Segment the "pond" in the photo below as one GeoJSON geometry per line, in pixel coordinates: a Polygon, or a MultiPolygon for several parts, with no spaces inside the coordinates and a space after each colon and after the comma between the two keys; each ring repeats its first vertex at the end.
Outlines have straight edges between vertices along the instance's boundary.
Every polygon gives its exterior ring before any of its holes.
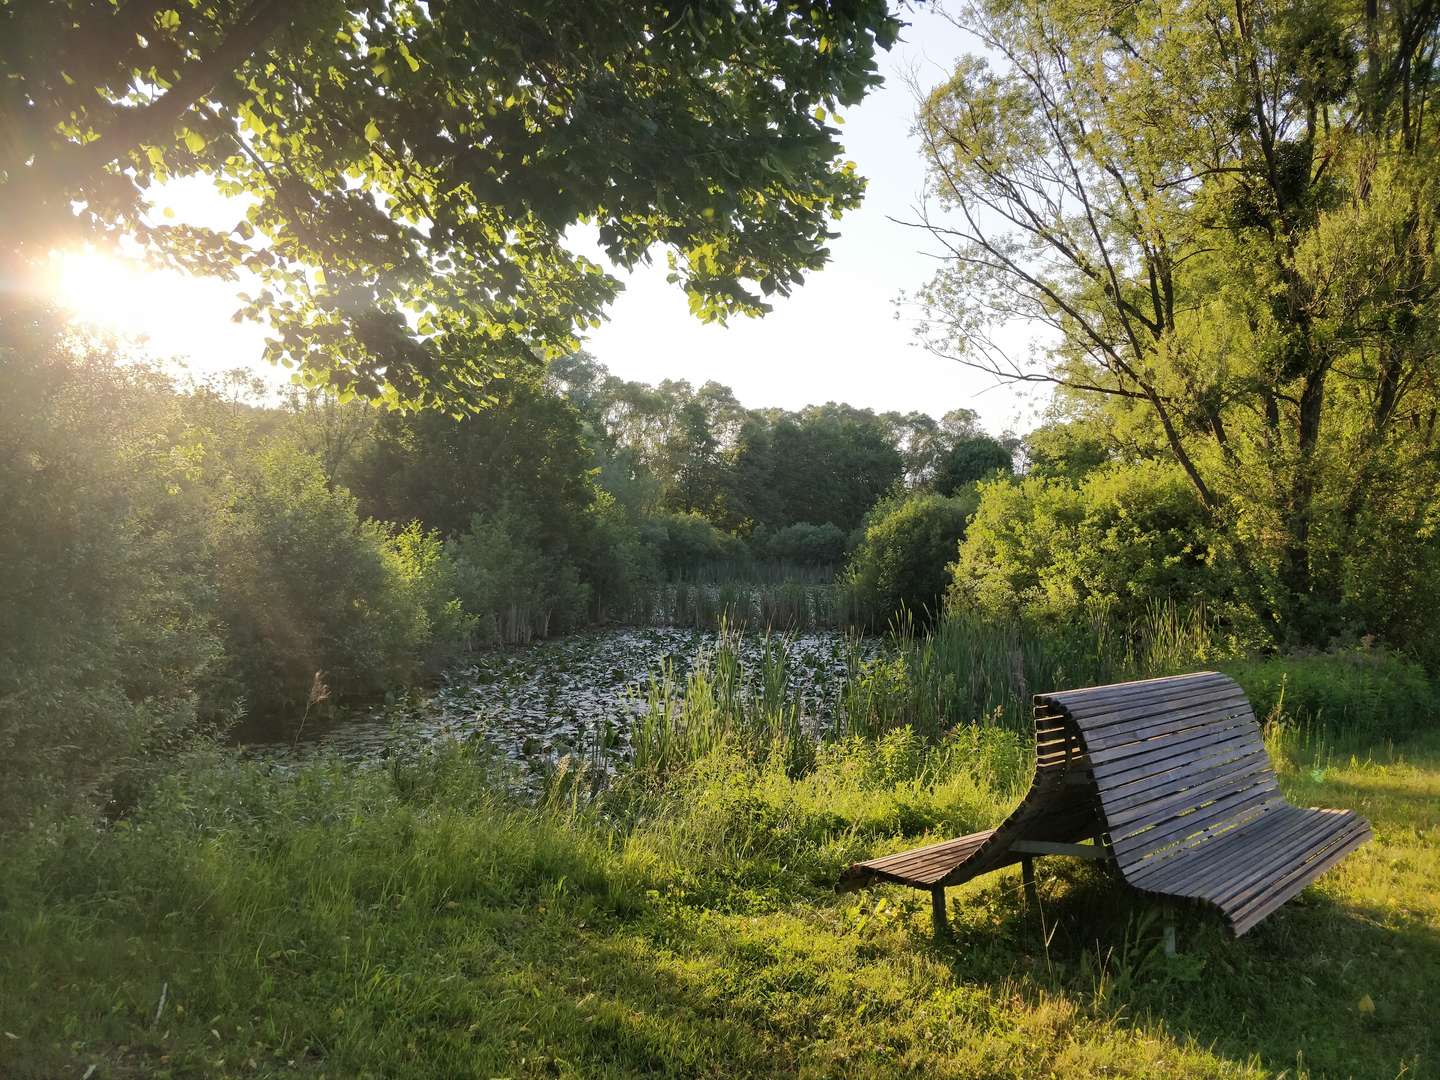
{"type": "MultiPolygon", "coordinates": [[[[437,688],[327,722],[310,719],[297,731],[290,725],[244,725],[235,737],[251,756],[286,761],[323,751],[353,760],[377,760],[391,753],[411,751],[445,738],[483,738],[506,756],[540,770],[568,755],[587,758],[608,768],[628,757],[628,733],[636,717],[644,713],[650,681],[666,670],[681,688],[690,672],[717,644],[715,631],[673,628],[618,629],[583,632],[522,647],[487,652],[468,665],[451,670],[437,688]]],[[[813,723],[823,723],[832,716],[853,655],[873,655],[878,645],[834,630],[773,637],[787,650],[790,696],[813,723]]],[[[766,638],[749,633],[740,637],[741,664],[748,669],[758,665],[766,638]]]]}

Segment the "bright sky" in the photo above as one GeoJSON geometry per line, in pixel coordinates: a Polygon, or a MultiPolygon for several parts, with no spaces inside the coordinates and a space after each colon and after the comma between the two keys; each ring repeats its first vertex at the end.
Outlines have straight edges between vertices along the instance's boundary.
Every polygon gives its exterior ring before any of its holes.
{"type": "MultiPolygon", "coordinates": [[[[931,355],[913,341],[913,314],[896,308],[896,297],[923,284],[936,267],[919,234],[889,219],[911,219],[923,187],[924,171],[918,145],[910,133],[915,104],[904,75],[912,70],[925,87],[938,83],[972,43],[929,9],[907,15],[911,23],[901,42],[881,60],[887,83],[846,115],[843,136],[847,152],[870,182],[864,205],[840,221],[830,264],[761,320],[738,319],[726,327],[703,325],[689,315],[683,292],[666,282],[663,259],[624,277],[627,285],[604,326],[591,334],[586,347],[617,376],[648,382],[681,377],[697,385],[712,379],[730,386],[744,405],[794,408],[833,400],[878,410],[925,411],[937,416],[958,406],[976,409],[991,432],[1034,427],[1038,398],[995,387],[987,377],[931,355]]],[[[178,359],[198,374],[260,364],[262,329],[230,322],[236,305],[232,287],[216,280],[188,279],[173,273],[135,274],[100,256],[63,256],[54,267],[59,295],[76,313],[108,329],[148,339],[147,351],[158,357],[178,359]]],[[[167,185],[159,206],[172,208],[179,220],[229,227],[236,213],[204,180],[167,185]]]]}

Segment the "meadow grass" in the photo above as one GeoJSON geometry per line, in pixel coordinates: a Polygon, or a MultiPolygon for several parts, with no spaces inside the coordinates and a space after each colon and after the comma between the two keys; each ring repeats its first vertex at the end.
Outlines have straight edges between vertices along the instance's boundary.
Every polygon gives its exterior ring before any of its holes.
{"type": "Polygon", "coordinates": [[[1358,750],[1318,737],[1312,728],[1274,724],[1270,740],[1287,794],[1298,803],[1354,807],[1375,823],[1376,839],[1239,942],[1225,939],[1217,918],[1187,907],[1164,912],[1091,867],[1041,859],[1041,907],[1026,911],[1016,875],[1005,871],[952,891],[953,943],[932,943],[925,895],[895,888],[837,896],[831,884],[847,862],[993,824],[1024,792],[1030,766],[1024,739],[1002,728],[964,728],[936,741],[905,731],[819,743],[806,770],[720,739],[662,776],[638,769],[590,800],[585,785],[556,781],[539,805],[521,805],[504,796],[504,770],[473,746],[455,746],[369,770],[323,762],[279,772],[217,754],[177,769],[130,819],[105,826],[66,820],[5,842],[0,890],[0,1074],[7,1077],[866,1076],[1426,1077],[1440,1073],[1440,820],[1440,733],[1358,750]],[[1160,921],[1174,915],[1181,953],[1167,959],[1160,944],[1160,921]]]}

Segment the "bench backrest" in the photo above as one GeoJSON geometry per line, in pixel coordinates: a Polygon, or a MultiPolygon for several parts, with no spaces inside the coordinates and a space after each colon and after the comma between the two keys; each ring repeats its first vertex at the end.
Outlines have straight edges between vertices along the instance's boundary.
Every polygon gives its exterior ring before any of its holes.
{"type": "Polygon", "coordinates": [[[1155,858],[1164,858],[1250,821],[1283,802],[1252,708],[1243,691],[1232,679],[1213,671],[1194,674],[1039,695],[1035,699],[1037,730],[1063,730],[1066,737],[1052,759],[1058,767],[1086,769],[1093,776],[1107,841],[1122,869],[1129,870],[1155,858]]]}

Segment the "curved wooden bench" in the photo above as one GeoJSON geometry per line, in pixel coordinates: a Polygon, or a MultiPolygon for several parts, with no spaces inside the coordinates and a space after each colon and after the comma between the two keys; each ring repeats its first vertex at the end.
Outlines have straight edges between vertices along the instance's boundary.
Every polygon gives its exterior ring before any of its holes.
{"type": "Polygon", "coordinates": [[[1350,811],[1296,808],[1283,799],[1251,706],[1241,688],[1222,673],[1203,673],[1038,695],[1035,699],[1037,758],[1033,786],[1018,808],[996,829],[852,865],[841,878],[842,890],[888,881],[931,891],[937,934],[945,931],[944,889],[1019,861],[1028,893],[1034,895],[1033,858],[1040,855],[1069,855],[1111,862],[1129,884],[1152,894],[1201,901],[1219,910],[1234,935],[1243,934],[1372,835],[1367,821],[1350,811]]]}

